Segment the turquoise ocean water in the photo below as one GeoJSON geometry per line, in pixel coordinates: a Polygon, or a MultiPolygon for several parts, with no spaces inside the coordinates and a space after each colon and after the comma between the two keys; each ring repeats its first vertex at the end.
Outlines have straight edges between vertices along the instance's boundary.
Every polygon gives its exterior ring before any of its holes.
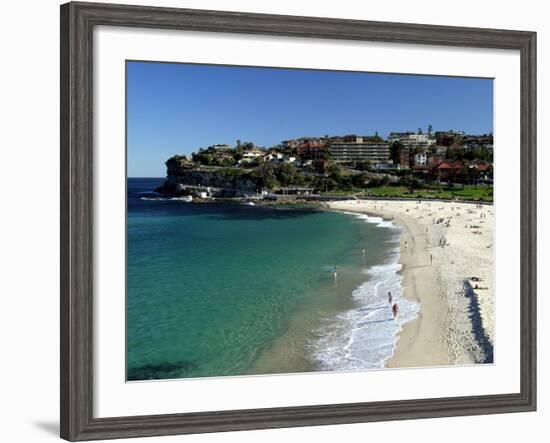
{"type": "MultiPolygon", "coordinates": [[[[324,211],[314,207],[270,207],[220,203],[196,204],[160,198],[151,192],[163,179],[130,179],[128,185],[127,268],[127,379],[134,380],[237,375],[380,367],[391,354],[401,322],[394,322],[385,300],[389,289],[397,300],[401,294],[398,258],[399,230],[390,223],[371,217],[324,211]],[[329,271],[337,265],[337,278],[329,271]]],[[[403,322],[413,317],[418,306],[402,304],[403,322]]]]}

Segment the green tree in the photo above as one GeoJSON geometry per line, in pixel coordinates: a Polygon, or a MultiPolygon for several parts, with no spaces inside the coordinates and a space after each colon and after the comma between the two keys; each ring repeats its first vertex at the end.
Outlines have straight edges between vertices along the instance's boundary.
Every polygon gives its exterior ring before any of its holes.
{"type": "Polygon", "coordinates": [[[273,164],[269,163],[265,163],[260,166],[254,170],[252,176],[260,181],[261,186],[271,189],[278,187],[280,184],[276,177],[275,168],[273,164]]]}
{"type": "Polygon", "coordinates": [[[472,179],[472,172],[469,161],[465,161],[460,172],[460,177],[462,181],[462,187],[464,190],[464,184],[467,183],[471,183],[472,179]]]}
{"type": "Polygon", "coordinates": [[[349,191],[353,189],[352,181],[351,177],[347,176],[345,177],[341,177],[338,184],[339,189],[345,191],[349,191]]]}
{"type": "Polygon", "coordinates": [[[410,175],[405,175],[400,177],[399,181],[399,185],[408,187],[409,192],[411,193],[415,190],[413,189],[418,189],[422,187],[422,186],[418,179],[413,176],[414,175],[408,174],[410,175]]]}
{"type": "Polygon", "coordinates": [[[317,179],[315,187],[321,191],[322,192],[328,192],[337,189],[338,185],[338,182],[337,182],[331,178],[325,177],[321,177],[317,179]]]}
{"type": "Polygon", "coordinates": [[[452,160],[463,160],[465,156],[465,151],[462,147],[462,146],[453,143],[448,149],[447,152],[447,158],[448,158],[452,160]]]}
{"type": "Polygon", "coordinates": [[[285,163],[276,168],[276,175],[278,180],[282,186],[287,186],[295,184],[296,174],[297,176],[297,170],[294,165],[285,163]]]}
{"type": "Polygon", "coordinates": [[[370,171],[372,167],[372,163],[370,160],[366,160],[364,161],[360,161],[356,163],[355,169],[362,171],[370,171]]]}
{"type": "Polygon", "coordinates": [[[364,188],[366,184],[368,181],[368,175],[365,173],[359,173],[361,174],[356,174],[351,177],[351,180],[354,187],[359,188],[364,188]]]}
{"type": "Polygon", "coordinates": [[[490,153],[488,149],[483,147],[479,148],[477,148],[472,151],[472,160],[477,159],[477,160],[488,161],[490,160],[490,153]]]}
{"type": "Polygon", "coordinates": [[[298,186],[306,186],[308,183],[308,179],[306,175],[301,171],[297,171],[297,172],[294,179],[294,184],[298,186]]]}
{"type": "Polygon", "coordinates": [[[214,162],[214,156],[212,155],[210,150],[206,150],[201,148],[198,152],[192,154],[192,156],[193,162],[197,163],[201,165],[212,165],[214,162]]]}
{"type": "Polygon", "coordinates": [[[340,166],[336,164],[333,164],[328,167],[327,172],[332,179],[338,180],[341,178],[342,174],[341,168],[340,166]]]}

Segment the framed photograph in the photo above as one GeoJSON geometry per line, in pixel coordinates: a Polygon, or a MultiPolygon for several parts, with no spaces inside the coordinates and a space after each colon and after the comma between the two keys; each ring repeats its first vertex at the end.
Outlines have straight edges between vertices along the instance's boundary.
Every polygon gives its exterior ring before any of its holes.
{"type": "Polygon", "coordinates": [[[536,37],[533,32],[88,3],[69,3],[61,6],[61,437],[70,441],[531,411],[536,409],[536,37]]]}

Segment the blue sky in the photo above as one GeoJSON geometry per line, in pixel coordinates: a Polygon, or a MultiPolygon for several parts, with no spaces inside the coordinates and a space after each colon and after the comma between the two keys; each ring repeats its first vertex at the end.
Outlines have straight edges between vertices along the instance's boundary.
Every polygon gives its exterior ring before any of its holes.
{"type": "Polygon", "coordinates": [[[307,136],[358,134],[365,135],[377,133],[385,137],[391,131],[426,129],[429,123],[436,130],[456,129],[476,134],[493,132],[493,81],[488,79],[481,79],[326,71],[140,62],[127,62],[128,177],[165,177],[165,161],[174,154],[188,154],[201,148],[220,143],[235,144],[236,140],[251,141],[262,146],[271,146],[285,139],[307,136]]]}

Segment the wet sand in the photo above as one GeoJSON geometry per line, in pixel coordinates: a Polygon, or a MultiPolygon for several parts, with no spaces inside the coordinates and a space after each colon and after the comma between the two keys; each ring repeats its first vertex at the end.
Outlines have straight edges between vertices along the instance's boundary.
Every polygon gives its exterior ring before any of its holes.
{"type": "Polygon", "coordinates": [[[402,228],[400,261],[402,265],[404,296],[420,302],[421,309],[417,317],[403,326],[393,356],[386,363],[386,367],[413,367],[468,364],[493,361],[492,247],[493,225],[493,206],[478,207],[474,204],[447,202],[386,201],[353,201],[332,202],[328,205],[331,209],[372,214],[393,219],[402,228]],[[480,283],[471,280],[472,275],[480,279],[480,283]],[[445,221],[436,224],[441,218],[445,221]]]}

